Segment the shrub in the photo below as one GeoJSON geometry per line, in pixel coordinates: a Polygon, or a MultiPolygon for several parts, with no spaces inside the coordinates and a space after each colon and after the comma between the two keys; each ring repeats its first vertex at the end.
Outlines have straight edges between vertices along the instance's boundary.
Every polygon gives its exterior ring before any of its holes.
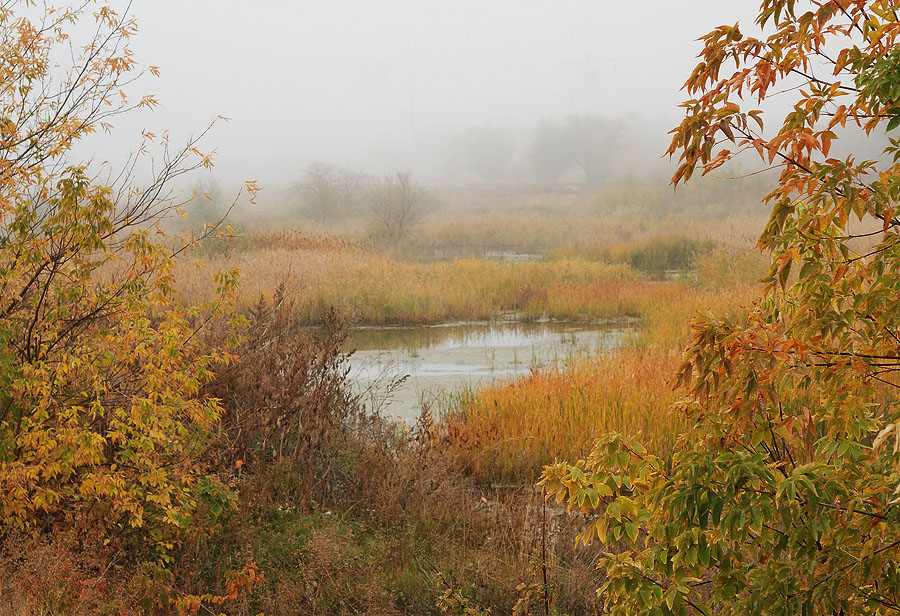
{"type": "Polygon", "coordinates": [[[711,251],[715,244],[708,240],[696,240],[679,235],[654,238],[631,250],[628,259],[629,264],[634,268],[658,278],[664,278],[667,272],[674,271],[682,271],[692,269],[696,264],[698,259],[711,251]]]}
{"type": "Polygon", "coordinates": [[[367,199],[369,206],[373,238],[380,244],[393,247],[406,237],[410,231],[420,220],[424,212],[425,201],[427,196],[425,189],[412,178],[411,172],[406,171],[387,175],[373,182],[368,191],[367,199]]]}
{"type": "MultiPolygon", "coordinates": [[[[214,482],[193,462],[220,410],[216,402],[199,396],[199,388],[228,353],[204,349],[195,333],[208,321],[228,315],[227,296],[236,284],[233,274],[218,277],[219,293],[207,304],[185,311],[172,300],[172,257],[151,229],[175,205],[164,199],[168,180],[207,163],[192,141],[181,151],[167,152],[162,166],[142,191],[130,186],[127,172],[120,185],[106,186],[91,181],[93,173],[69,158],[73,144],[130,107],[121,88],[137,76],[127,43],[135,25],[102,2],[73,9],[44,5],[32,12],[13,2],[0,7],[0,115],[3,126],[0,146],[0,537],[16,528],[47,529],[76,520],[105,527],[110,537],[142,537],[164,556],[203,505],[202,486],[214,482]],[[89,10],[95,10],[95,36],[73,60],[73,65],[57,69],[52,60],[63,45],[69,58],[68,35],[84,31],[73,24],[89,10]]],[[[153,98],[143,98],[138,105],[153,106],[153,98]]]]}
{"type": "Polygon", "coordinates": [[[302,181],[295,188],[299,194],[303,214],[322,222],[344,218],[358,213],[366,182],[365,174],[361,170],[320,162],[313,162],[306,167],[302,181]]]}
{"type": "Polygon", "coordinates": [[[221,402],[222,410],[215,439],[207,453],[208,462],[215,467],[253,476],[252,498],[259,504],[288,501],[300,506],[322,496],[336,486],[335,477],[341,471],[340,458],[348,433],[361,412],[347,378],[346,354],[343,345],[346,335],[346,320],[333,310],[323,313],[321,329],[315,330],[303,328],[293,304],[284,298],[284,286],[279,286],[271,300],[260,299],[250,311],[243,339],[235,351],[240,361],[222,368],[204,388],[204,394],[221,402]]]}

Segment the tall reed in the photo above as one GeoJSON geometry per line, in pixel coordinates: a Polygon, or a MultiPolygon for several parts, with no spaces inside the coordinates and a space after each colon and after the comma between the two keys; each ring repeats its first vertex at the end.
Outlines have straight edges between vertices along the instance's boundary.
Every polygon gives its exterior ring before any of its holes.
{"type": "MultiPolygon", "coordinates": [[[[603,433],[617,431],[638,436],[653,453],[667,459],[686,423],[669,409],[678,396],[669,382],[680,360],[681,350],[688,337],[691,318],[699,312],[736,315],[758,295],[758,287],[740,284],[715,291],[684,284],[671,283],[641,284],[631,291],[613,290],[628,298],[642,319],[634,337],[624,346],[596,356],[576,358],[567,363],[536,369],[523,377],[482,384],[457,396],[455,407],[448,409],[443,420],[448,449],[459,469],[484,482],[534,480],[543,466],[559,459],[573,460],[586,454],[594,440],[603,433]]],[[[548,295],[555,301],[583,310],[589,300],[571,292],[548,295]]],[[[560,307],[551,310],[566,312],[560,307]]]]}
{"type": "MultiPolygon", "coordinates": [[[[419,324],[449,321],[491,319],[512,311],[522,311],[530,318],[568,316],[543,311],[540,306],[550,291],[596,287],[595,297],[623,282],[637,279],[637,275],[626,265],[611,265],[573,260],[516,263],[471,259],[426,263],[405,262],[367,251],[351,249],[328,251],[267,249],[212,257],[202,264],[182,260],[177,275],[179,296],[187,303],[195,303],[213,293],[212,272],[237,267],[241,273],[240,302],[248,309],[261,296],[271,296],[276,287],[283,285],[301,321],[314,325],[332,306],[354,313],[359,322],[366,324],[419,324]]],[[[580,315],[585,319],[625,316],[618,307],[580,315]]]]}
{"type": "Polygon", "coordinates": [[[670,414],[669,409],[675,399],[675,393],[666,384],[678,361],[679,353],[670,349],[650,348],[627,348],[613,353],[578,359],[566,365],[536,369],[524,377],[485,384],[461,396],[459,408],[443,417],[449,452],[458,468],[483,481],[534,481],[543,466],[559,459],[575,459],[587,453],[593,441],[603,433],[616,430],[640,436],[652,452],[662,456],[670,456],[677,436],[685,425],[679,417],[670,414]]]}

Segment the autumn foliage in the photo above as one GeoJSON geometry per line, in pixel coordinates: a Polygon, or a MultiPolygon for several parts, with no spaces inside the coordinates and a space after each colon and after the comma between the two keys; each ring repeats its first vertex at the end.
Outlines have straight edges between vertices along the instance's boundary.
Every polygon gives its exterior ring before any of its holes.
{"type": "Polygon", "coordinates": [[[219,277],[219,295],[205,305],[183,311],[173,302],[172,255],[162,244],[152,224],[178,205],[168,196],[168,182],[190,169],[209,163],[192,142],[179,151],[166,148],[154,175],[139,189],[133,181],[143,159],[135,156],[113,185],[96,181],[99,170],[77,163],[71,149],[83,137],[107,127],[113,117],[137,106],[153,105],[152,96],[133,101],[126,90],[142,72],[135,66],[127,44],[136,27],[102,3],[89,3],[78,9],[5,3],[0,8],[0,536],[17,529],[51,528],[58,523],[102,525],[112,537],[141,537],[164,556],[206,499],[228,500],[227,491],[195,464],[194,460],[220,410],[216,402],[197,395],[216,364],[230,359],[226,352],[204,349],[195,333],[206,322],[226,315],[234,276],[219,277]],[[79,20],[93,22],[94,39],[73,41],[68,65],[59,65],[60,53],[68,54],[71,32],[79,20]]]}
{"type": "Polygon", "coordinates": [[[586,515],[596,514],[581,537],[586,542],[598,539],[610,545],[602,565],[607,577],[601,589],[611,614],[887,614],[900,610],[900,570],[896,567],[900,465],[896,371],[900,365],[900,218],[900,142],[893,132],[900,124],[899,6],[894,2],[764,0],[756,23],[764,37],[747,37],[739,26],[722,26],[704,37],[701,60],[686,83],[685,119],[674,131],[670,152],[680,159],[673,183],[688,180],[697,168],[707,173],[744,152],[777,174],[777,187],[766,197],[773,214],[758,243],[772,254],[768,291],[743,320],[709,319],[697,321],[678,378],[687,397],[677,408],[692,424],[670,467],[631,440],[610,434],[582,461],[548,467],[543,482],[549,493],[586,515]],[[837,142],[852,130],[887,140],[883,153],[835,155],[837,142]],[[789,96],[789,110],[777,115],[789,96]]]}

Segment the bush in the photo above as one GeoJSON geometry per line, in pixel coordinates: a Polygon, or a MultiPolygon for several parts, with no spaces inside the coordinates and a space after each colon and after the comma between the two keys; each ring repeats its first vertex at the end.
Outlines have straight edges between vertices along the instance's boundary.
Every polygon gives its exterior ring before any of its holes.
{"type": "Polygon", "coordinates": [[[302,327],[293,304],[284,298],[284,286],[278,286],[271,300],[260,299],[250,311],[243,339],[236,351],[239,361],[221,369],[204,389],[204,394],[220,401],[222,411],[214,440],[205,456],[213,467],[254,476],[255,482],[251,495],[257,506],[287,501],[299,506],[323,499],[329,491],[337,488],[336,477],[341,470],[340,458],[347,445],[348,433],[362,412],[347,379],[346,353],[343,346],[347,331],[345,319],[332,309],[324,313],[321,328],[316,331],[302,327]]]}
{"type": "MultiPolygon", "coordinates": [[[[165,557],[214,494],[228,498],[222,490],[204,490],[216,482],[194,463],[220,410],[216,402],[199,395],[199,388],[228,353],[204,348],[196,334],[206,323],[228,315],[229,295],[236,281],[232,273],[218,277],[219,295],[206,305],[182,311],[172,297],[172,256],[152,230],[157,222],[176,207],[164,198],[169,180],[208,162],[190,141],[182,151],[166,152],[162,166],[141,191],[129,185],[131,169],[118,185],[104,186],[90,179],[99,174],[69,159],[73,144],[131,106],[121,89],[138,75],[127,44],[135,25],[101,2],[71,9],[42,5],[36,13],[7,3],[0,14],[0,115],[2,122],[0,189],[0,538],[15,529],[49,530],[75,523],[105,528],[108,540],[131,539],[165,557]],[[94,38],[83,47],[75,43],[83,29],[73,24],[95,9],[94,38]],[[72,49],[84,49],[69,67],[56,68],[54,57],[69,57],[72,49]]],[[[153,98],[144,98],[139,104],[153,106],[153,98]]]]}
{"type": "Polygon", "coordinates": [[[658,278],[664,278],[667,272],[689,270],[694,268],[699,258],[710,252],[716,244],[708,240],[697,240],[678,235],[655,238],[630,251],[628,262],[633,268],[658,278]]]}
{"type": "Polygon", "coordinates": [[[361,170],[320,162],[315,162],[308,165],[304,172],[302,181],[294,187],[299,194],[302,213],[321,222],[337,220],[357,214],[361,207],[361,203],[367,179],[361,170]]]}
{"type": "Polygon", "coordinates": [[[427,194],[424,188],[413,179],[410,171],[387,175],[379,180],[374,181],[368,190],[367,200],[369,205],[372,236],[376,243],[390,247],[394,247],[407,236],[410,231],[420,220],[423,215],[427,194]]]}

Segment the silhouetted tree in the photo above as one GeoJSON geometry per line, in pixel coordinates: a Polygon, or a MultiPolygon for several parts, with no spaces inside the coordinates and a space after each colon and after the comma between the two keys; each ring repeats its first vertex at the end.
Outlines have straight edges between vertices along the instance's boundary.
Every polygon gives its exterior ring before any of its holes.
{"type": "Polygon", "coordinates": [[[406,236],[411,228],[422,216],[427,191],[413,179],[410,170],[386,175],[372,184],[368,191],[368,201],[374,237],[377,241],[390,245],[396,244],[406,236]]]}
{"type": "Polygon", "coordinates": [[[623,136],[623,129],[621,123],[594,115],[570,115],[561,122],[543,121],[535,132],[532,150],[532,167],[536,177],[549,180],[554,180],[576,169],[583,172],[587,184],[597,184],[610,176],[609,167],[615,153],[620,147],[623,136]]]}
{"type": "Polygon", "coordinates": [[[321,221],[331,220],[348,215],[356,209],[361,199],[365,175],[361,170],[323,162],[313,162],[305,168],[303,180],[299,187],[303,206],[306,213],[321,221]]]}

